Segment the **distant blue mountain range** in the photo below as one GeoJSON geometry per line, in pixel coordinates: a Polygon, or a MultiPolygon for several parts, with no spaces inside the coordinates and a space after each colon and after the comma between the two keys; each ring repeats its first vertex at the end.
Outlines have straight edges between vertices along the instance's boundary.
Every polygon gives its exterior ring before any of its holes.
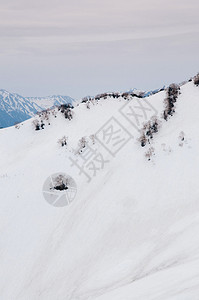
{"type": "MultiPolygon", "coordinates": [[[[0,128],[3,128],[15,125],[17,123],[22,122],[34,116],[38,112],[62,104],[71,103],[75,101],[74,99],[68,96],[62,96],[58,95],[43,97],[23,97],[15,93],[11,93],[5,90],[1,89],[0,92],[0,128]]],[[[132,92],[143,97],[147,97],[153,94],[155,94],[164,89],[164,88],[151,91],[140,91],[136,89],[132,89],[127,92],[132,92]]]]}
{"type": "Polygon", "coordinates": [[[144,98],[148,97],[157,93],[161,91],[165,90],[165,86],[163,87],[162,88],[149,91],[141,91],[134,88],[135,89],[131,89],[127,92],[131,92],[137,95],[139,95],[143,97],[144,98]]]}
{"type": "Polygon", "coordinates": [[[8,127],[20,122],[24,121],[34,116],[34,114],[45,109],[51,108],[56,105],[59,105],[67,103],[71,103],[75,100],[68,96],[62,96],[58,95],[43,97],[23,97],[19,95],[14,93],[10,93],[5,90],[0,90],[0,128],[8,127]]]}

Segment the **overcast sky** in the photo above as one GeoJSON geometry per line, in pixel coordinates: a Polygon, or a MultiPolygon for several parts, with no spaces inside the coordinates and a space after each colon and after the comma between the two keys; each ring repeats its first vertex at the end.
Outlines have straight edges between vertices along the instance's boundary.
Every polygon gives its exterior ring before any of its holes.
{"type": "Polygon", "coordinates": [[[43,96],[53,94],[69,95],[76,98],[95,94],[106,91],[124,91],[134,87],[145,90],[158,88],[173,82],[179,82],[188,78],[199,71],[199,0],[85,0],[0,0],[0,87],[26,96],[43,96]]]}

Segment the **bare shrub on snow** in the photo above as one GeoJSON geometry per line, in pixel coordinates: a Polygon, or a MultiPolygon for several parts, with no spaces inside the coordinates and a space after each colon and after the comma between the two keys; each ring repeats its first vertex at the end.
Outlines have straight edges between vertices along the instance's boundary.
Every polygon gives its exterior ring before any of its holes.
{"type": "Polygon", "coordinates": [[[79,151],[80,153],[83,149],[84,148],[86,147],[87,143],[86,137],[82,137],[79,141],[78,145],[79,147],[79,151]]]}
{"type": "Polygon", "coordinates": [[[141,131],[141,135],[139,139],[138,139],[141,144],[142,148],[143,147],[148,143],[150,144],[150,140],[153,139],[154,134],[157,133],[161,125],[161,121],[156,117],[158,116],[153,116],[148,122],[144,124],[142,129],[141,131]]]}
{"type": "Polygon", "coordinates": [[[73,112],[72,109],[74,108],[70,103],[68,104],[63,104],[59,107],[58,108],[59,112],[60,110],[62,114],[63,113],[66,119],[72,120],[73,116],[73,112]]]}
{"type": "Polygon", "coordinates": [[[179,85],[175,84],[172,84],[168,87],[167,92],[167,96],[165,100],[164,101],[165,105],[165,109],[163,113],[163,118],[167,121],[169,116],[173,116],[173,115],[175,112],[175,106],[174,104],[176,103],[178,96],[180,92],[180,88],[179,85]]]}
{"type": "Polygon", "coordinates": [[[35,119],[35,121],[34,119],[32,123],[34,127],[34,128],[36,131],[40,130],[40,124],[38,120],[39,119],[35,119]]]}
{"type": "Polygon", "coordinates": [[[18,129],[20,128],[20,123],[16,122],[15,124],[15,128],[18,129]]]}
{"type": "Polygon", "coordinates": [[[193,81],[196,86],[199,86],[199,73],[194,77],[193,81]]]}
{"type": "Polygon", "coordinates": [[[150,161],[151,160],[153,155],[155,155],[154,151],[156,150],[152,147],[151,146],[145,154],[145,157],[150,161]]]}
{"type": "Polygon", "coordinates": [[[88,137],[91,139],[93,146],[95,143],[95,135],[93,134],[88,137]]]}
{"type": "Polygon", "coordinates": [[[67,146],[68,137],[64,136],[62,138],[58,140],[58,144],[62,147],[67,146]]]}
{"type": "Polygon", "coordinates": [[[179,140],[179,146],[182,147],[183,147],[185,139],[185,135],[183,131],[181,131],[178,138],[179,140]]]}

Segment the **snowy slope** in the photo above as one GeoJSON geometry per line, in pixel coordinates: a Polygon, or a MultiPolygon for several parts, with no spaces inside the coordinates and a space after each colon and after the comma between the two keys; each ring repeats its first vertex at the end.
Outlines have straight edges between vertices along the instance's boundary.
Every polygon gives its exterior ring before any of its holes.
{"type": "MultiPolygon", "coordinates": [[[[199,192],[198,184],[199,178],[199,145],[198,130],[199,88],[190,82],[181,87],[181,93],[176,104],[176,114],[167,121],[162,120],[162,125],[158,133],[154,135],[153,144],[155,155],[149,162],[144,155],[149,146],[142,148],[137,140],[140,134],[121,112],[128,106],[128,101],[121,99],[108,99],[88,104],[83,103],[74,108],[74,118],[70,122],[58,111],[56,117],[51,115],[43,130],[35,131],[32,124],[32,119],[25,122],[17,129],[13,127],[0,130],[0,209],[1,213],[0,224],[1,237],[0,242],[0,298],[6,300],[14,299],[27,300],[43,299],[76,300],[161,300],[165,299],[180,300],[197,300],[199,293],[199,192]],[[60,208],[49,205],[42,194],[43,184],[49,175],[63,171],[73,177],[77,185],[77,196],[70,205],[60,208]],[[83,153],[75,154],[79,139],[87,136],[90,147],[94,147],[98,153],[102,153],[106,163],[89,182],[84,174],[79,175],[79,169],[71,165],[71,159],[81,160],[83,153]],[[100,130],[112,117],[130,133],[131,138],[114,157],[96,138],[94,146],[88,136],[95,134],[99,137],[100,130]],[[68,137],[68,145],[61,148],[57,142],[64,135],[68,137]],[[179,135],[182,130],[185,135],[183,146],[179,146],[179,135]]],[[[147,99],[154,109],[160,118],[164,108],[165,91],[163,91],[147,99]]],[[[137,99],[135,98],[130,102],[138,106],[137,99]]]]}
{"type": "Polygon", "coordinates": [[[51,108],[55,105],[58,105],[68,103],[72,103],[73,99],[67,96],[52,96],[36,98],[32,97],[30,98],[21,96],[15,93],[10,93],[5,90],[0,90],[0,128],[3,127],[13,126],[16,123],[21,122],[28,119],[33,116],[36,112],[41,111],[45,109],[51,108]]]}

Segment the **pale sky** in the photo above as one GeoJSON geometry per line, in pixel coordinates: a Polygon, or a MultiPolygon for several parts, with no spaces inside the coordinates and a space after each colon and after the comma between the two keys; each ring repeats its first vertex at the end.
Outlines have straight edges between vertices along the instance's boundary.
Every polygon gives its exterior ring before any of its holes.
{"type": "Polygon", "coordinates": [[[76,98],[108,91],[124,91],[134,87],[139,89],[148,90],[161,87],[172,82],[180,82],[192,76],[199,71],[199,0],[193,0],[89,0],[0,0],[0,88],[19,93],[24,96],[42,96],[54,94],[69,95],[76,98]]]}

